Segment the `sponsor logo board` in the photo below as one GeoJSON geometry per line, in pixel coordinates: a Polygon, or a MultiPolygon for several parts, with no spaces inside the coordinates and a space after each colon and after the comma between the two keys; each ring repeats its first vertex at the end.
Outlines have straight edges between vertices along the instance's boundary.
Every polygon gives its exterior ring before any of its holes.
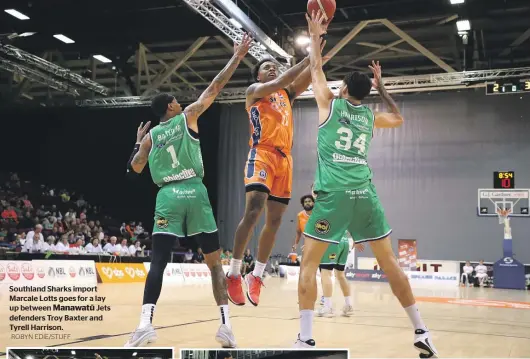
{"type": "Polygon", "coordinates": [[[96,269],[102,283],[144,283],[147,276],[147,270],[143,263],[96,263],[96,269]]]}

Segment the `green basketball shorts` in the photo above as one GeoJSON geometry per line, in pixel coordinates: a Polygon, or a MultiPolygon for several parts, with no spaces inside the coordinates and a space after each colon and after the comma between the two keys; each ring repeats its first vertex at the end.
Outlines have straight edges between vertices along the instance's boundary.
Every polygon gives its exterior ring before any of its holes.
{"type": "Polygon", "coordinates": [[[345,266],[349,252],[349,241],[347,237],[345,239],[344,236],[338,244],[333,243],[329,245],[321,260],[320,264],[322,269],[332,269],[331,266],[345,266]],[[330,268],[327,267],[330,266],[330,268]]]}
{"type": "Polygon", "coordinates": [[[174,235],[180,237],[191,236],[202,233],[212,233],[217,231],[217,227],[206,188],[200,178],[193,178],[188,180],[170,183],[160,188],[156,200],[154,224],[153,234],[161,233],[174,235]]]}
{"type": "Polygon", "coordinates": [[[319,192],[315,204],[314,208],[305,228],[304,235],[310,238],[330,243],[339,243],[346,230],[349,231],[352,236],[355,243],[360,243],[382,239],[389,235],[392,231],[387,222],[383,208],[372,183],[366,187],[361,189],[330,192],[319,192]]]}

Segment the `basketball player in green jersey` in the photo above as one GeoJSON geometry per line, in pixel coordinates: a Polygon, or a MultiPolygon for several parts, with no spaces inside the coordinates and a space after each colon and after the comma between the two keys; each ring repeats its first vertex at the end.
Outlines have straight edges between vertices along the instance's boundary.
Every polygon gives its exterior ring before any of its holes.
{"type": "Polygon", "coordinates": [[[202,182],[204,172],[199,139],[198,119],[211,105],[221,90],[232,76],[251,46],[252,39],[246,34],[239,45],[235,47],[234,55],[226,66],[217,76],[196,102],[187,107],[184,111],[173,96],[166,94],[157,95],[152,102],[153,112],[160,117],[160,124],[154,128],[146,135],[149,123],[144,127],[139,126],[136,146],[128,166],[128,172],[141,173],[148,162],[154,184],[160,187],[157,197],[155,212],[155,224],[153,229],[151,266],[146,280],[140,324],[132,334],[125,347],[138,347],[155,340],[156,336],[152,323],[155,307],[161,292],[164,270],[171,257],[171,250],[179,237],[194,236],[205,254],[205,261],[211,272],[213,293],[220,311],[221,325],[215,338],[224,347],[234,348],[236,344],[230,323],[225,274],[222,268],[219,250],[220,246],[216,224],[206,189],[202,182]]]}
{"type": "MultiPolygon", "coordinates": [[[[390,237],[391,230],[371,179],[372,175],[367,159],[374,128],[394,128],[402,125],[403,119],[397,106],[385,89],[381,76],[381,67],[374,61],[370,67],[374,75],[373,83],[366,75],[356,72],[347,75],[336,99],[330,90],[322,68],[322,58],[319,52],[311,51],[310,57],[313,88],[319,111],[319,127],[317,145],[317,163],[315,191],[318,195],[312,214],[307,223],[304,234],[306,238],[304,255],[301,263],[299,284],[300,332],[295,347],[315,347],[315,342],[312,338],[312,326],[317,289],[315,275],[321,258],[330,243],[338,243],[345,231],[349,231],[356,243],[368,242],[382,270],[386,273],[393,292],[407,313],[415,329],[414,347],[420,351],[420,357],[425,358],[437,357],[437,352],[433,345],[428,331],[420,316],[408,279],[399,266],[392,249],[390,237]],[[389,113],[373,112],[360,102],[370,93],[372,86],[377,89],[385,105],[390,109],[389,113]]],[[[313,13],[311,18],[307,16],[312,49],[319,47],[324,31],[322,14],[313,13]]]]}

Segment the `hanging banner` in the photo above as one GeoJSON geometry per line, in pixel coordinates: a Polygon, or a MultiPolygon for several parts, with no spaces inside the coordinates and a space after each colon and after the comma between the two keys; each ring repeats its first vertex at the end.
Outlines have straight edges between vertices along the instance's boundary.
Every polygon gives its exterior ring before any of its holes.
{"type": "Polygon", "coordinates": [[[404,270],[409,271],[417,271],[417,244],[416,240],[412,240],[398,239],[398,259],[400,267],[404,270]]]}

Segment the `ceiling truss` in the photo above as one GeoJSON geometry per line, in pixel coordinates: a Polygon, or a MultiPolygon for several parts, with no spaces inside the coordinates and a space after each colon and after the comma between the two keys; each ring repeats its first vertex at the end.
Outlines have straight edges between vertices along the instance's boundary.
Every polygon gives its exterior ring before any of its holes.
{"type": "MultiPolygon", "coordinates": [[[[443,73],[431,75],[410,76],[396,77],[383,79],[388,92],[397,94],[401,93],[443,91],[462,89],[480,88],[485,86],[486,82],[491,81],[512,78],[530,78],[530,67],[524,68],[501,69],[478,71],[443,73]]],[[[150,97],[119,97],[117,98],[102,98],[82,100],[76,101],[76,105],[82,107],[95,107],[99,108],[116,107],[150,106],[150,97]]],[[[234,88],[224,89],[217,98],[217,101],[223,103],[235,103],[244,101],[247,88],[234,88]]],[[[200,92],[182,92],[179,96],[179,101],[183,103],[188,103],[194,101],[200,96],[200,92]]],[[[328,82],[328,86],[333,93],[337,95],[342,83],[341,81],[328,82]]],[[[313,90],[309,89],[298,98],[305,99],[309,99],[314,98],[313,90]]],[[[376,95],[377,91],[372,91],[372,95],[376,95]]]]}

